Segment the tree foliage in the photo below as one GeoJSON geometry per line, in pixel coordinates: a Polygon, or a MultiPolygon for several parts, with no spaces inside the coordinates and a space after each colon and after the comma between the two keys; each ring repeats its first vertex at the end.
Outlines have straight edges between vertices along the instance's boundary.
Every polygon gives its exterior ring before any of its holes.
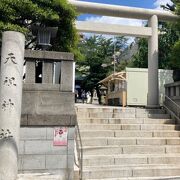
{"type": "Polygon", "coordinates": [[[32,34],[32,26],[51,27],[58,27],[57,37],[53,39],[52,44],[52,49],[60,51],[70,51],[72,52],[76,50],[76,46],[78,38],[77,33],[74,27],[74,21],[76,17],[76,13],[73,7],[69,4],[68,4],[66,0],[0,0],[0,35],[4,31],[10,30],[22,32],[26,35],[26,40],[27,49],[30,44],[32,48],[31,41],[35,43],[36,39],[32,34]]]}
{"type": "MultiPolygon", "coordinates": [[[[179,66],[180,67],[178,64],[178,62],[175,63],[175,59],[177,61],[179,61],[179,56],[175,57],[176,51],[177,53],[177,48],[179,47],[177,42],[179,41],[180,35],[180,24],[178,20],[177,22],[171,23],[160,22],[159,25],[159,33],[160,31],[159,38],[159,68],[166,69],[173,69],[179,66]],[[174,46],[175,44],[175,48],[174,46]]],[[[148,66],[148,40],[146,39],[140,39],[139,42],[139,50],[135,56],[134,54],[132,65],[134,67],[147,68],[148,66]]],[[[167,4],[166,6],[163,6],[163,8],[171,11],[175,11],[178,14],[180,14],[180,4],[179,0],[173,0],[174,4],[172,5],[167,4]]]]}
{"type": "Polygon", "coordinates": [[[90,91],[92,96],[93,89],[96,88],[98,97],[99,95],[99,89],[98,82],[106,77],[108,73],[113,72],[113,70],[112,57],[115,51],[119,51],[124,48],[125,45],[126,47],[127,39],[123,37],[117,37],[114,43],[114,40],[110,38],[110,39],[105,38],[102,36],[92,36],[89,38],[84,39],[81,43],[80,42],[79,48],[83,56],[77,63],[76,74],[80,73],[84,78],[83,82],[82,83],[82,88],[86,90],[86,91],[90,91]]]}

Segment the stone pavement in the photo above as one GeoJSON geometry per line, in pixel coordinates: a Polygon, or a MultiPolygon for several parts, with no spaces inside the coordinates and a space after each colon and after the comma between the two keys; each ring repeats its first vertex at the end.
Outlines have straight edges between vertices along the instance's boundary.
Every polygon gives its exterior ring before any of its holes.
{"type": "Polygon", "coordinates": [[[53,175],[49,173],[32,173],[34,174],[30,173],[26,173],[28,174],[19,174],[17,180],[64,180],[61,175],[53,175]]]}

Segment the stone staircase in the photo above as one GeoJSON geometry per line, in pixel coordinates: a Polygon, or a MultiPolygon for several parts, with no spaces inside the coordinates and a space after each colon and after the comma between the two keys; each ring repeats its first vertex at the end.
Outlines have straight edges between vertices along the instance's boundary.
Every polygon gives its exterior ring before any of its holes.
{"type": "Polygon", "coordinates": [[[83,147],[83,180],[129,180],[174,179],[180,179],[180,125],[175,125],[175,121],[171,119],[168,114],[165,114],[165,111],[161,109],[149,109],[149,110],[141,108],[129,108],[94,106],[77,106],[76,107],[83,147]]]}

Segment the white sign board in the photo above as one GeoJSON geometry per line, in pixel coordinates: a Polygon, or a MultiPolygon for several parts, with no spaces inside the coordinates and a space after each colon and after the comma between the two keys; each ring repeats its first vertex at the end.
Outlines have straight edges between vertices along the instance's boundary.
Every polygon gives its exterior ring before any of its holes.
{"type": "Polygon", "coordinates": [[[56,146],[67,146],[67,140],[68,128],[64,127],[57,127],[55,128],[54,129],[54,136],[53,145],[56,146]]]}

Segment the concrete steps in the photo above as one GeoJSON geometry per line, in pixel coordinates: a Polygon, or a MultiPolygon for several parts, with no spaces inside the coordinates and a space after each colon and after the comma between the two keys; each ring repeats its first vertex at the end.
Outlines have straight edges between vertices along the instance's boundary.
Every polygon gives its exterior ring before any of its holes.
{"type": "Polygon", "coordinates": [[[171,145],[160,145],[162,146],[156,145],[128,145],[120,146],[114,145],[112,146],[98,146],[94,147],[90,146],[83,146],[83,149],[84,155],[88,155],[101,154],[106,154],[108,155],[109,153],[114,154],[147,154],[145,153],[152,154],[161,154],[176,153],[180,153],[180,144],[179,146],[177,145],[172,147],[171,145]]]}
{"type": "Polygon", "coordinates": [[[95,138],[83,138],[82,141],[83,146],[103,146],[120,145],[180,145],[180,138],[172,137],[164,137],[148,138],[128,137],[130,138],[126,137],[123,138],[119,137],[99,137],[95,138]]]}
{"type": "Polygon", "coordinates": [[[95,124],[175,124],[175,120],[169,119],[156,119],[150,118],[152,119],[148,118],[83,118],[79,117],[78,120],[79,123],[82,124],[87,124],[85,123],[90,124],[88,123],[95,124]]]}
{"type": "MultiPolygon", "coordinates": [[[[93,180],[180,180],[180,176],[167,176],[169,177],[165,176],[160,176],[156,177],[137,177],[123,178],[111,178],[97,179],[90,179],[93,180]]],[[[86,180],[91,180],[89,179],[88,179],[86,180]]]]}
{"type": "Polygon", "coordinates": [[[175,178],[180,177],[180,125],[176,125],[174,120],[170,119],[169,115],[167,115],[163,109],[151,109],[135,108],[101,107],[96,106],[95,108],[91,107],[86,108],[82,106],[77,108],[78,121],[81,134],[83,154],[83,180],[121,180],[125,180],[130,179],[135,180],[175,178]]]}
{"type": "Polygon", "coordinates": [[[131,154],[121,155],[117,154],[119,155],[86,155],[83,160],[83,164],[89,168],[89,166],[95,166],[97,163],[100,167],[107,166],[113,167],[120,166],[127,166],[129,167],[138,165],[138,167],[143,165],[143,166],[158,165],[164,165],[175,164],[173,163],[180,165],[180,154],[148,154],[150,155],[142,154],[131,154]]]}
{"type": "Polygon", "coordinates": [[[180,172],[180,166],[172,166],[172,165],[168,167],[161,166],[149,167],[126,167],[128,168],[124,167],[115,169],[104,168],[104,169],[96,167],[96,169],[92,169],[84,170],[84,179],[90,179],[97,178],[97,177],[102,179],[103,178],[113,178],[136,177],[144,177],[163,176],[178,176],[180,172]]]}
{"type": "Polygon", "coordinates": [[[172,125],[168,124],[170,125],[165,124],[167,125],[159,124],[141,124],[143,125],[139,124],[84,124],[80,125],[81,130],[82,129],[86,129],[101,130],[148,130],[146,131],[151,130],[180,130],[180,125],[172,125]]]}
{"type": "Polygon", "coordinates": [[[87,130],[81,130],[81,136],[84,137],[180,137],[180,131],[153,131],[131,130],[127,131],[129,130],[96,130],[88,129],[90,130],[85,129],[87,130]]]}

